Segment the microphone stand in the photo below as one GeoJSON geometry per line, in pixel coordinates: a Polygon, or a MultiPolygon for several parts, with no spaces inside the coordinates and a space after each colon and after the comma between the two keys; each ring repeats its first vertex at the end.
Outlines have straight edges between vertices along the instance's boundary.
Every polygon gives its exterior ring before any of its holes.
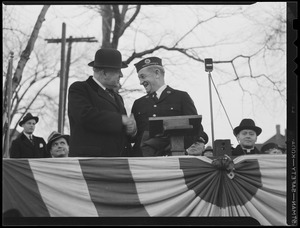
{"type": "Polygon", "coordinates": [[[211,120],[211,124],[212,140],[212,147],[213,149],[214,139],[214,130],[213,119],[213,115],[212,100],[211,85],[211,71],[209,71],[208,74],[209,87],[210,97],[210,104],[211,120]]]}

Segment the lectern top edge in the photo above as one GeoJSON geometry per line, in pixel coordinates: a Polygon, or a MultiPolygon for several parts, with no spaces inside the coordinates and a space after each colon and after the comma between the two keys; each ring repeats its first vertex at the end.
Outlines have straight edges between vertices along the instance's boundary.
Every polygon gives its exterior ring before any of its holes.
{"type": "Polygon", "coordinates": [[[197,119],[202,118],[202,115],[184,115],[180,116],[173,116],[157,117],[149,117],[149,120],[167,120],[182,119],[182,118],[189,119],[197,119]]]}

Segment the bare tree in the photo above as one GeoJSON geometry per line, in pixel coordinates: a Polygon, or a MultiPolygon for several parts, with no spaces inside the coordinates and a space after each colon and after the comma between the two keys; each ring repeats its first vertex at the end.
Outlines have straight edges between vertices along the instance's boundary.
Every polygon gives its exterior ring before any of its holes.
{"type": "MultiPolygon", "coordinates": [[[[21,101],[24,97],[24,95],[28,92],[31,87],[31,86],[35,84],[37,80],[37,76],[35,75],[29,84],[29,85],[22,94],[18,93],[21,91],[17,88],[21,88],[20,83],[22,79],[23,71],[30,56],[33,49],[39,33],[39,31],[45,18],[45,16],[50,6],[51,5],[44,5],[38,17],[30,37],[27,43],[27,45],[25,49],[22,53],[19,61],[14,73],[14,75],[12,79],[12,89],[11,87],[12,94],[13,100],[12,98],[12,103],[13,111],[9,110],[8,111],[8,115],[11,115],[10,119],[12,119],[14,115],[15,115],[17,111],[21,101]]],[[[29,109],[43,89],[44,88],[54,79],[50,79],[41,88],[36,94],[30,102],[30,103],[26,105],[25,112],[22,114],[24,115],[28,109],[29,109]]],[[[7,108],[4,106],[3,109],[2,114],[3,116],[7,108]]],[[[11,132],[9,131],[12,136],[15,132],[16,126],[15,126],[13,131],[11,132]]],[[[6,94],[6,91],[4,91],[4,94],[6,94]]],[[[5,101],[4,105],[7,103],[5,101]]]]}
{"type": "MultiPolygon", "coordinates": [[[[226,64],[231,66],[235,78],[231,79],[225,83],[237,81],[243,91],[247,91],[239,81],[245,78],[251,78],[254,80],[264,77],[285,100],[284,95],[285,88],[281,80],[276,80],[270,75],[263,73],[256,74],[253,70],[253,59],[260,55],[266,55],[266,52],[270,51],[275,52],[280,51],[285,54],[285,41],[283,38],[286,34],[285,20],[281,14],[275,14],[272,18],[278,22],[267,30],[266,28],[265,40],[257,50],[253,50],[253,53],[248,55],[238,54],[230,59],[218,60],[214,61],[214,64],[219,65],[226,64]],[[237,61],[246,60],[249,74],[245,75],[240,74],[237,69],[237,61]]],[[[138,20],[140,15],[141,5],[136,5],[132,6],[126,5],[95,5],[86,7],[100,13],[102,19],[102,32],[103,36],[102,43],[102,47],[118,48],[119,41],[126,30],[130,28],[130,26],[134,20],[138,20]]],[[[196,23],[172,44],[163,44],[157,43],[144,50],[137,51],[133,50],[131,55],[126,60],[127,64],[138,58],[141,58],[146,55],[151,54],[159,50],[162,50],[178,52],[189,58],[201,63],[204,63],[204,58],[200,57],[197,50],[205,48],[205,45],[200,45],[197,47],[182,45],[183,41],[188,38],[202,25],[213,20],[226,18],[234,16],[236,14],[242,14],[255,22],[255,17],[248,16],[243,10],[238,9],[237,12],[222,12],[222,10],[215,11],[213,15],[205,18],[201,14],[197,23],[196,23]]],[[[217,46],[221,44],[216,43],[211,46],[217,46]]],[[[146,8],[148,6],[142,6],[146,8]]]]}

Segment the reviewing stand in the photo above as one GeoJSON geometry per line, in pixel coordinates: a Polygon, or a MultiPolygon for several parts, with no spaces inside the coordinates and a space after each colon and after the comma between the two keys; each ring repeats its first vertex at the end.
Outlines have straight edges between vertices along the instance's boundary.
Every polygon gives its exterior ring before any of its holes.
{"type": "Polygon", "coordinates": [[[149,117],[149,131],[150,139],[158,135],[170,136],[170,143],[172,156],[181,156],[185,155],[184,140],[184,136],[197,136],[201,125],[202,117],[201,115],[188,115],[184,116],[177,116],[155,117],[149,117]]]}

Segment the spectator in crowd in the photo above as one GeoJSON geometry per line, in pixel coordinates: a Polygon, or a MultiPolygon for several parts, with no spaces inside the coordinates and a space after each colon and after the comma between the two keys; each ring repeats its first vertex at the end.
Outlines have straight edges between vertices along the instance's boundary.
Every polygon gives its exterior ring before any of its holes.
{"type": "Polygon", "coordinates": [[[50,153],[46,150],[46,144],[45,140],[41,137],[36,137],[38,136],[33,135],[33,133],[35,129],[35,125],[38,123],[39,119],[37,116],[33,116],[31,113],[27,113],[24,117],[19,123],[19,126],[23,128],[23,130],[21,134],[13,141],[12,140],[12,145],[10,149],[10,158],[47,158],[51,157],[50,153]]]}
{"type": "MultiPolygon", "coordinates": [[[[135,156],[161,156],[170,155],[170,138],[165,135],[161,135],[154,138],[150,138],[149,133],[149,125],[148,121],[149,117],[177,116],[186,115],[197,115],[197,111],[193,101],[187,92],[178,90],[176,90],[165,84],[165,71],[162,65],[162,60],[157,57],[150,57],[142,60],[133,65],[135,65],[140,83],[145,89],[147,94],[139,99],[135,100],[132,109],[132,113],[136,121],[137,127],[137,133],[134,139],[134,152],[135,156]]],[[[203,130],[203,126],[201,125],[199,134],[196,138],[190,137],[185,137],[184,141],[185,149],[189,148],[194,142],[198,141],[198,150],[189,150],[188,154],[195,155],[201,155],[208,140],[208,136],[203,130]]]]}
{"type": "Polygon", "coordinates": [[[213,157],[213,148],[211,146],[207,146],[204,151],[203,150],[202,156],[211,157],[213,157]]]}
{"type": "Polygon", "coordinates": [[[49,135],[48,140],[47,147],[47,151],[49,151],[52,157],[55,158],[68,157],[69,151],[69,135],[64,135],[56,131],[54,131],[49,135]]]}
{"type": "Polygon", "coordinates": [[[232,152],[232,156],[246,155],[253,154],[260,154],[261,152],[255,146],[256,140],[257,142],[257,137],[261,134],[262,130],[259,126],[255,126],[255,122],[251,119],[243,119],[240,124],[240,125],[235,128],[234,128],[233,132],[237,139],[239,143],[239,144],[232,152]]]}
{"type": "Polygon", "coordinates": [[[283,154],[282,150],[279,147],[276,143],[266,143],[268,144],[264,144],[261,149],[262,154],[283,154]]]}
{"type": "Polygon", "coordinates": [[[118,50],[107,48],[101,48],[95,54],[94,60],[87,65],[93,68],[93,76],[91,76],[85,81],[78,81],[73,83],[69,88],[68,101],[68,114],[70,125],[70,148],[69,157],[124,157],[131,156],[131,149],[130,138],[136,134],[136,124],[133,116],[128,117],[126,111],[122,97],[114,91],[120,85],[119,80],[123,75],[121,69],[128,66],[122,60],[121,54],[118,50]]]}

